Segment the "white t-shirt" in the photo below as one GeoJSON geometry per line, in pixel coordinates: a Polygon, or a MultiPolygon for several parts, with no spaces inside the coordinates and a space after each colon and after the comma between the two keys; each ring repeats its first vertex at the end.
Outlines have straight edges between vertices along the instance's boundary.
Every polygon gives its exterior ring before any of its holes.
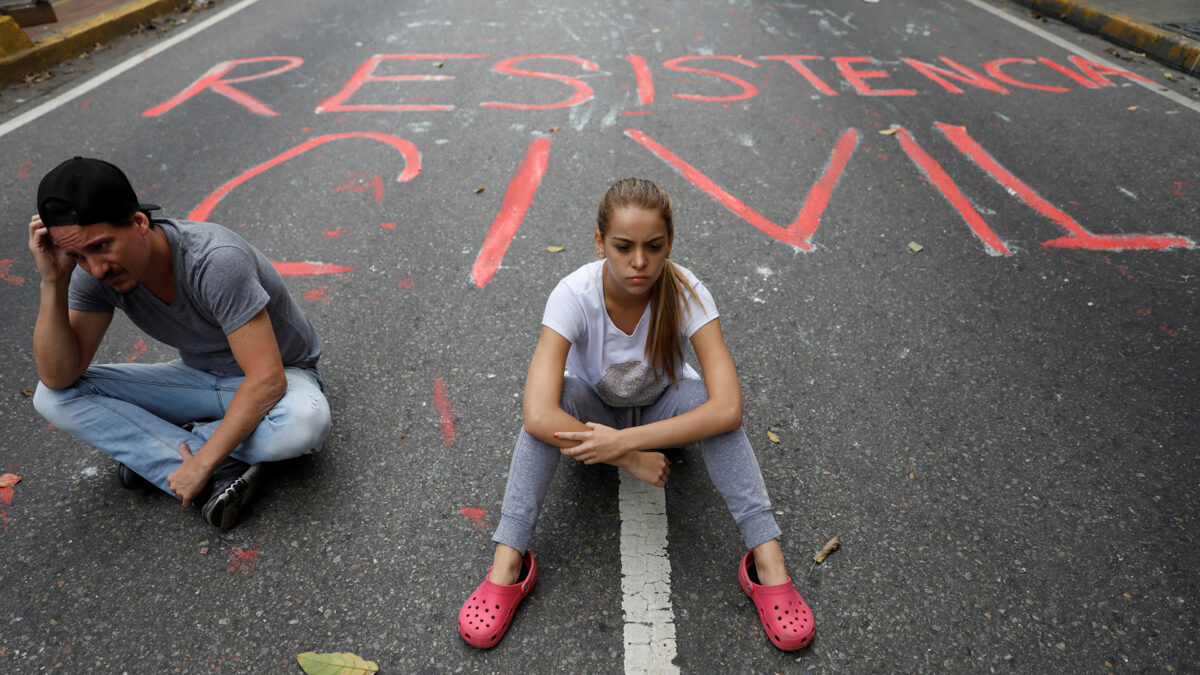
{"type": "MultiPolygon", "coordinates": [[[[625,333],[613,323],[605,307],[603,279],[605,260],[601,259],[583,266],[561,280],[548,298],[542,321],[544,325],[567,339],[571,344],[566,365],[568,374],[584,380],[607,405],[618,407],[643,406],[654,402],[671,382],[667,377],[657,377],[645,354],[651,311],[648,304],[632,335],[625,333]]],[[[695,332],[719,316],[711,294],[693,273],[681,266],[675,265],[696,291],[700,304],[686,291],[680,331],[684,359],[691,353],[690,338],[695,332]]],[[[700,375],[683,359],[676,366],[676,379],[700,379],[700,375]]]]}

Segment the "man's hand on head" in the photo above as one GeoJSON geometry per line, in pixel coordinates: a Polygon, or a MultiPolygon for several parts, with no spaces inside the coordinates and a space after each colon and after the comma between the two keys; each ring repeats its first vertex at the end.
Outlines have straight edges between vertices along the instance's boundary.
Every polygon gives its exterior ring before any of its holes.
{"type": "Polygon", "coordinates": [[[167,477],[168,487],[181,499],[183,506],[190,506],[193,499],[204,489],[211,477],[212,471],[202,465],[201,461],[197,459],[186,443],[182,443],[179,448],[183,463],[167,477]]]}
{"type": "Polygon", "coordinates": [[[31,219],[29,227],[29,247],[34,258],[37,269],[43,281],[50,283],[68,280],[77,262],[55,243],[49,232],[49,228],[44,225],[39,215],[35,214],[31,219]]]}

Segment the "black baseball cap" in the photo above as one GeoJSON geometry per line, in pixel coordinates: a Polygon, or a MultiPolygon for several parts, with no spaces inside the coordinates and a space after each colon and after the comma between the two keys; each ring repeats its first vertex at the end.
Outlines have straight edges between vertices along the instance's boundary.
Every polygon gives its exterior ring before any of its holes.
{"type": "Polygon", "coordinates": [[[140,203],[127,177],[117,166],[102,160],[77,156],[63,162],[49,172],[40,182],[37,197],[38,212],[45,226],[74,225],[84,226],[104,222],[111,223],[121,221],[135,211],[147,211],[161,209],[159,205],[140,203]],[[51,201],[59,202],[49,209],[46,204],[51,201]]]}

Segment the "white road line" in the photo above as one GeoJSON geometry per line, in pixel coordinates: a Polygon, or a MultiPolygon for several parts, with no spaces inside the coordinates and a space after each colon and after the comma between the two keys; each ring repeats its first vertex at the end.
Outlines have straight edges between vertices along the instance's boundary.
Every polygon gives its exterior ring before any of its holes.
{"type": "MultiPolygon", "coordinates": [[[[1047,40],[1062,48],[1101,64],[1114,68],[1125,70],[1125,68],[1106,59],[1086,49],[1061,38],[1008,12],[1003,9],[989,5],[983,0],[965,0],[973,5],[997,16],[1021,28],[1047,40]]],[[[1154,93],[1169,99],[1200,114],[1200,103],[1183,96],[1154,82],[1149,83],[1136,80],[1130,80],[1135,83],[1154,93]]]]}
{"type": "Polygon", "coordinates": [[[667,549],[667,522],[664,490],[648,484],[620,470],[619,506],[621,515],[621,532],[620,539],[624,620],[624,673],[674,674],[680,672],[672,662],[676,655],[675,626],[670,594],[670,565],[667,549]]]}
{"type": "Polygon", "coordinates": [[[12,119],[0,125],[0,138],[5,135],[104,84],[158,54],[223,20],[258,2],[260,0],[243,0],[241,3],[234,5],[130,58],[108,70],[12,119]]]}

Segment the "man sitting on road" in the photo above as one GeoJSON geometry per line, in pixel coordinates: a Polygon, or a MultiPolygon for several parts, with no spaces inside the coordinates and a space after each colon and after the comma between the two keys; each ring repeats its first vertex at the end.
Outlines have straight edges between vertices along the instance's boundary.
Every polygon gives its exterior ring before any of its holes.
{"type": "Polygon", "coordinates": [[[318,450],[329,432],[330,414],[317,364],[322,349],[316,333],[267,258],[238,235],[218,225],[148,217],[158,206],[140,203],[124,172],[106,161],[76,157],[51,170],[38,185],[37,210],[29,225],[29,245],[41,277],[39,313],[34,333],[34,351],[40,382],[33,402],[48,421],[117,459],[119,480],[127,489],[154,486],[178,496],[184,505],[197,504],[207,522],[223,530],[233,526],[244,512],[261,478],[260,463],[281,460],[318,450]],[[166,363],[89,365],[112,319],[114,308],[119,308],[145,333],[179,350],[180,358],[166,363]]]}

